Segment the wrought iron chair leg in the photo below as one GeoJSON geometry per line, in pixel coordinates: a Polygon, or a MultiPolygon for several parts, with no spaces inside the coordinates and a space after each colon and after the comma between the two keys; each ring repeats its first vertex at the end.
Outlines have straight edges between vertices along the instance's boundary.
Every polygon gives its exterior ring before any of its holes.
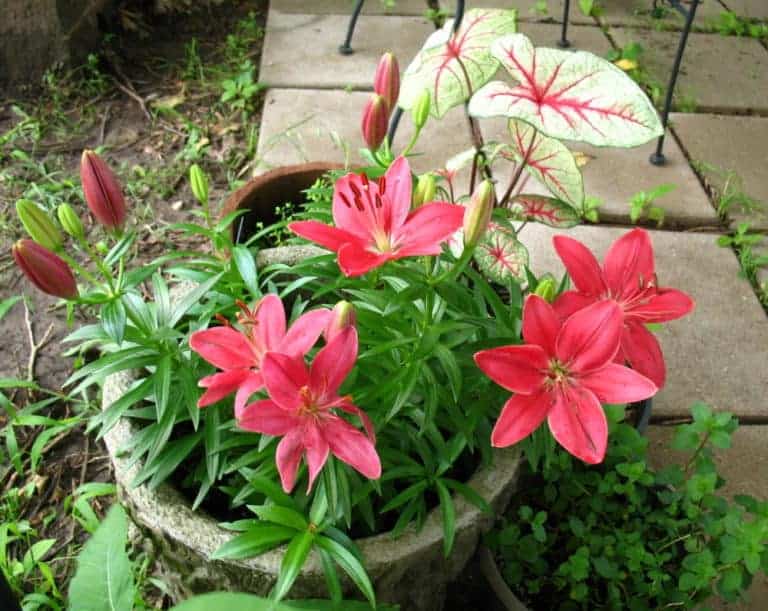
{"type": "Polygon", "coordinates": [[[700,0],[693,0],[687,11],[686,20],[681,36],[669,81],[662,113],[662,124],[665,131],[658,139],[656,150],[650,157],[650,162],[654,165],[660,166],[665,164],[666,159],[663,153],[663,149],[668,121],[673,99],[674,92],[681,65],[683,55],[687,41],[695,16],[700,0]]]}
{"type": "Polygon", "coordinates": [[[397,105],[390,119],[387,137],[387,141],[391,147],[403,113],[403,109],[397,105]]]}
{"type": "Polygon", "coordinates": [[[561,39],[557,41],[558,47],[563,48],[567,48],[571,46],[571,42],[567,40],[567,35],[569,16],[570,0],[564,0],[564,7],[563,20],[561,34],[561,39]]]}
{"type": "Polygon", "coordinates": [[[352,13],[348,26],[345,40],[342,45],[339,46],[339,53],[343,55],[351,55],[354,51],[351,45],[352,38],[354,34],[356,23],[362,9],[365,0],[357,0],[356,4],[352,13]]]}

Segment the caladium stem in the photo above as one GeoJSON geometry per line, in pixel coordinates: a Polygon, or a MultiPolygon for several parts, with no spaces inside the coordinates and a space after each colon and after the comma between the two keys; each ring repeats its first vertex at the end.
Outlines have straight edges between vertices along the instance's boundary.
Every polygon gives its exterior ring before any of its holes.
{"type": "Polygon", "coordinates": [[[515,187],[520,179],[523,170],[528,163],[532,149],[530,146],[519,163],[507,189],[504,195],[498,204],[498,207],[505,207],[511,196],[515,187]]]}

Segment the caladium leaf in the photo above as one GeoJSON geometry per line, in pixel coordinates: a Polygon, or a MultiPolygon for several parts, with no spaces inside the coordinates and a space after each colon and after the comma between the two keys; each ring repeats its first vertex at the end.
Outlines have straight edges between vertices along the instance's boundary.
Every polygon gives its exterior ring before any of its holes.
{"type": "Polygon", "coordinates": [[[498,81],[490,82],[473,96],[469,105],[470,115],[477,117],[505,116],[523,119],[545,134],[554,138],[582,141],[598,146],[630,147],[639,145],[663,134],[663,128],[653,105],[636,83],[616,66],[588,52],[576,52],[534,47],[528,38],[520,34],[512,34],[496,40],[492,46],[492,53],[510,73],[513,81],[511,85],[498,81]]]}
{"type": "Polygon", "coordinates": [[[517,162],[524,162],[527,171],[556,197],[578,208],[582,206],[584,198],[583,178],[576,159],[569,149],[557,139],[546,136],[524,121],[512,119],[509,124],[512,141],[510,149],[517,162]]]}
{"type": "Polygon", "coordinates": [[[520,221],[530,221],[542,223],[557,228],[567,228],[580,224],[580,216],[577,210],[565,202],[554,198],[533,194],[522,194],[513,198],[510,203],[510,209],[511,217],[520,221]]]}
{"type": "Polygon", "coordinates": [[[500,284],[506,284],[510,280],[525,280],[525,268],[529,259],[528,252],[524,245],[517,240],[514,233],[494,223],[490,225],[484,237],[478,244],[474,253],[474,258],[481,272],[488,278],[500,284]]]}
{"type": "Polygon", "coordinates": [[[432,103],[430,113],[439,119],[451,108],[466,101],[496,73],[500,63],[491,53],[491,45],[496,39],[516,31],[516,10],[504,10],[472,9],[465,14],[460,27],[456,33],[452,34],[453,20],[448,20],[443,27],[429,37],[420,51],[403,74],[398,105],[407,110],[413,106],[424,89],[430,90],[432,103]]]}

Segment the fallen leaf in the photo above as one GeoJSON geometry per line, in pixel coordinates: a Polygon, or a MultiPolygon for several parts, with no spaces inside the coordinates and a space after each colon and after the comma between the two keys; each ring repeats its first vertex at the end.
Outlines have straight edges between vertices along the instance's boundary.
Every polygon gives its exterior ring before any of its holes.
{"type": "Polygon", "coordinates": [[[634,60],[624,58],[613,62],[617,67],[626,72],[633,70],[638,68],[638,63],[634,60]]]}

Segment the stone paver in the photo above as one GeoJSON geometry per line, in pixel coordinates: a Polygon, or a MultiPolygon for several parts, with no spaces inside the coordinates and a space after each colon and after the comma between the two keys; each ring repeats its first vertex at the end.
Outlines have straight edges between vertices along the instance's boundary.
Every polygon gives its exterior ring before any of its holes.
{"type": "MultiPolygon", "coordinates": [[[[274,89],[268,92],[264,108],[259,145],[259,154],[263,168],[302,162],[324,160],[345,163],[348,153],[337,143],[346,142],[352,164],[362,162],[357,153],[362,143],[359,127],[359,119],[367,94],[358,92],[274,89]]],[[[588,154],[594,158],[583,168],[586,193],[603,199],[601,214],[603,221],[629,223],[629,201],[634,193],[668,183],[675,184],[677,188],[657,201],[666,211],[668,226],[683,225],[689,227],[718,224],[717,217],[694,173],[687,164],[674,139],[670,137],[665,148],[669,163],[661,168],[648,164],[648,158],[656,143],[652,142],[635,149],[613,149],[574,144],[572,148],[588,154]]],[[[421,154],[412,158],[413,171],[420,172],[436,169],[452,156],[470,148],[462,109],[456,107],[440,123],[430,119],[414,151],[421,154]]],[[[482,120],[481,127],[487,141],[508,140],[505,120],[482,120]]],[[[405,114],[395,141],[395,151],[405,146],[412,134],[411,118],[405,114]]],[[[511,168],[507,164],[494,175],[501,185],[506,185],[511,176],[511,168]]],[[[459,192],[466,190],[468,183],[468,171],[457,178],[459,192]]],[[[525,189],[529,192],[544,190],[529,183],[525,189]]]]}
{"type": "Polygon", "coordinates": [[[734,194],[740,191],[763,206],[762,210],[744,211],[735,206],[728,213],[729,218],[736,222],[748,221],[755,228],[768,230],[768,181],[765,176],[768,165],[768,118],[713,115],[709,114],[672,114],[673,129],[690,158],[705,178],[710,187],[718,193],[734,194]]]}
{"type": "MultiPolygon", "coordinates": [[[[604,57],[613,49],[610,42],[599,27],[574,25],[568,28],[568,38],[572,50],[586,50],[604,57]]],[[[532,23],[520,23],[518,28],[520,32],[529,36],[536,46],[556,48],[556,42],[560,40],[561,26],[554,24],[532,23]]]]}
{"type": "MultiPolygon", "coordinates": [[[[667,384],[654,399],[654,417],[658,419],[686,415],[693,401],[704,401],[716,409],[729,410],[740,416],[768,418],[768,321],[749,284],[738,276],[739,267],[734,254],[715,245],[716,236],[712,234],[652,231],[660,285],[683,289],[695,299],[697,309],[688,317],[665,324],[658,334],[668,368],[667,384]]],[[[556,233],[566,233],[586,243],[601,260],[610,243],[626,231],[618,228],[580,226],[567,231],[556,231],[542,225],[533,225],[525,228],[521,238],[531,251],[531,265],[536,272],[549,271],[562,274],[564,269],[551,244],[551,237],[556,233]]]]}
{"type": "MultiPolygon", "coordinates": [[[[768,425],[743,425],[734,433],[731,449],[715,451],[715,460],[719,472],[727,483],[718,493],[728,497],[738,494],[747,494],[761,500],[768,500],[768,429],[768,425]]],[[[671,464],[684,465],[690,454],[672,450],[669,445],[674,436],[674,427],[664,426],[650,426],[647,432],[649,440],[649,458],[651,465],[657,468],[671,464]]],[[[747,592],[748,600],[737,604],[727,604],[719,601],[711,604],[716,610],[731,611],[758,611],[764,609],[768,596],[768,578],[760,573],[747,592]]]]}
{"type": "MultiPolygon", "coordinates": [[[[517,10],[519,21],[553,21],[561,23],[563,18],[564,4],[563,0],[546,0],[546,13],[537,9],[538,0],[479,0],[474,3],[467,3],[469,7],[498,8],[508,9],[513,8],[517,10]]],[[[596,19],[584,15],[578,7],[577,2],[571,1],[570,7],[569,24],[596,26],[596,19]]],[[[450,14],[454,13],[454,3],[449,0],[441,0],[441,6],[450,14]]]]}
{"type": "Polygon", "coordinates": [[[768,20],[768,4],[763,0],[722,0],[728,9],[743,17],[757,19],[768,20]]]}
{"type": "MultiPolygon", "coordinates": [[[[700,112],[715,111],[733,111],[768,110],[768,53],[756,40],[752,39],[720,36],[716,34],[691,34],[687,45],[675,94],[676,103],[693,101],[700,112]]],[[[632,42],[639,42],[645,50],[643,64],[657,81],[666,88],[679,36],[674,32],[660,32],[648,30],[613,28],[609,31],[617,44],[623,47],[632,42]]]]}
{"type": "MultiPolygon", "coordinates": [[[[355,4],[354,0],[270,0],[270,10],[286,13],[298,13],[305,14],[310,13],[320,15],[332,14],[351,15],[355,4]]],[[[397,0],[391,4],[380,0],[368,0],[364,3],[361,15],[402,15],[423,16],[428,9],[427,0],[397,0]]]]}
{"type": "MultiPolygon", "coordinates": [[[[597,17],[601,24],[609,26],[626,26],[656,29],[682,29],[685,21],[682,15],[674,9],[668,6],[661,17],[655,19],[652,14],[653,5],[650,0],[611,0],[603,3],[602,13],[597,17]]],[[[721,12],[725,10],[724,6],[716,0],[704,0],[697,9],[694,25],[694,29],[705,28],[712,21],[717,19],[721,12]]],[[[659,6],[666,6],[660,2],[659,6]]]]}
{"type": "Polygon", "coordinates": [[[322,15],[288,14],[270,11],[267,23],[259,81],[271,87],[337,88],[371,89],[377,63],[382,53],[396,46],[398,56],[409,59],[415,55],[435,27],[424,18],[392,16],[361,16],[353,42],[354,54],[345,56],[338,53],[338,47],[344,39],[348,19],[342,15],[322,15]]]}

